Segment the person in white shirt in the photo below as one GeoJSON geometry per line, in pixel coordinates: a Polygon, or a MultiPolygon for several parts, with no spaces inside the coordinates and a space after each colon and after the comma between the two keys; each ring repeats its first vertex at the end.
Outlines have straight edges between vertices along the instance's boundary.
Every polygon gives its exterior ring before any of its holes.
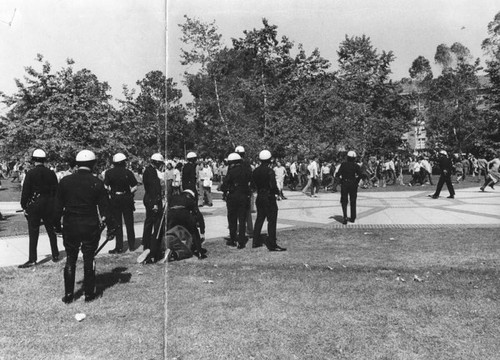
{"type": "Polygon", "coordinates": [[[213,175],[211,164],[208,161],[203,164],[203,168],[199,172],[199,176],[201,187],[202,185],[203,193],[200,197],[200,206],[206,205],[213,206],[211,191],[213,175]]]}
{"type": "Polygon", "coordinates": [[[319,172],[318,165],[316,161],[318,157],[313,157],[315,158],[312,158],[307,168],[308,172],[308,182],[304,189],[301,191],[305,194],[310,187],[311,189],[311,197],[317,197],[315,190],[317,191],[318,183],[319,172]]]}
{"type": "Polygon", "coordinates": [[[288,199],[283,195],[283,190],[284,182],[286,174],[286,170],[284,166],[282,166],[281,162],[277,161],[275,166],[273,170],[274,170],[276,180],[279,193],[277,200],[279,200],[284,199],[282,200],[288,199]]]}

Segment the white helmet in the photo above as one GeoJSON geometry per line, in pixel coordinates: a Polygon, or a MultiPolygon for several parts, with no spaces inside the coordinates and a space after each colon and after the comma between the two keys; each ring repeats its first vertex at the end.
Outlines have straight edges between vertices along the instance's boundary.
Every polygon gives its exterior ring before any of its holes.
{"type": "Polygon", "coordinates": [[[348,157],[352,158],[356,158],[356,154],[354,150],[353,152],[352,150],[348,152],[347,155],[348,157]]]}
{"type": "Polygon", "coordinates": [[[186,156],[187,159],[190,159],[197,158],[197,154],[194,152],[189,152],[186,156]]]}
{"type": "Polygon", "coordinates": [[[267,160],[271,159],[272,156],[270,151],[266,150],[262,150],[259,154],[259,159],[264,161],[267,160]]]}
{"type": "Polygon", "coordinates": [[[151,160],[161,162],[165,161],[164,160],[163,156],[159,153],[156,153],[151,156],[151,160]]]}
{"type": "Polygon", "coordinates": [[[81,150],[76,156],[76,161],[79,162],[85,162],[97,160],[96,159],[95,155],[92,151],[88,150],[81,150]]]}
{"type": "Polygon", "coordinates": [[[238,146],[235,148],[235,152],[238,153],[244,153],[245,151],[244,147],[242,146],[238,146]]]}
{"type": "Polygon", "coordinates": [[[241,156],[239,154],[235,153],[231,153],[230,155],[229,153],[227,160],[230,161],[237,161],[241,160],[241,156]]]}
{"type": "Polygon", "coordinates": [[[193,191],[189,189],[187,189],[182,192],[190,194],[192,197],[195,197],[195,195],[193,191]]]}
{"type": "Polygon", "coordinates": [[[45,159],[46,157],[46,152],[41,149],[37,149],[33,151],[32,157],[34,158],[45,159]]]}
{"type": "Polygon", "coordinates": [[[440,150],[439,153],[446,156],[448,155],[446,151],[444,150],[440,150]]]}
{"type": "Polygon", "coordinates": [[[113,163],[118,163],[123,161],[127,159],[125,155],[122,153],[118,153],[113,156],[113,163]]]}

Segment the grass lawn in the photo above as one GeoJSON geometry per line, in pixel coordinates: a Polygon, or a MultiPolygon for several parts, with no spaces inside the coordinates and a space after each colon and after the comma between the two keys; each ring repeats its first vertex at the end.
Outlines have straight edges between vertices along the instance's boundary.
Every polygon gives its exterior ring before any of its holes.
{"type": "MultiPolygon", "coordinates": [[[[0,360],[33,359],[100,359],[164,359],[165,306],[164,308],[165,269],[164,265],[140,265],[135,262],[138,253],[127,253],[120,256],[107,256],[97,259],[97,291],[103,295],[92,303],[84,303],[81,291],[77,292],[78,300],[66,306],[61,300],[64,293],[63,276],[64,261],[55,264],[51,263],[37,266],[34,270],[0,269],[0,360]],[[87,317],[79,323],[75,318],[76,313],[84,313],[87,317]]],[[[76,290],[81,289],[83,277],[83,264],[80,260],[77,265],[76,290]]]]}
{"type": "Polygon", "coordinates": [[[498,229],[444,229],[396,229],[358,230],[296,229],[278,232],[279,244],[288,248],[288,252],[272,253],[262,248],[238,250],[226,247],[223,240],[208,243],[209,257],[203,261],[192,259],[169,263],[167,273],[167,359],[480,359],[498,359],[500,352],[500,265],[498,229]]]}

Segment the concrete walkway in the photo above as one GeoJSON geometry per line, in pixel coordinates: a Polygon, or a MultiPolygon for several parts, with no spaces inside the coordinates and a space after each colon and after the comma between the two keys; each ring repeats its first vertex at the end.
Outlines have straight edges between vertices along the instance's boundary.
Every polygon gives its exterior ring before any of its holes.
{"type": "MultiPolygon", "coordinates": [[[[490,190],[483,193],[477,188],[469,188],[457,190],[456,199],[447,199],[448,193],[445,187],[439,199],[432,199],[426,196],[433,193],[435,187],[428,187],[423,191],[371,192],[361,189],[358,194],[358,215],[355,224],[344,225],[340,223],[342,216],[339,193],[320,193],[316,199],[298,192],[284,191],[288,199],[279,201],[278,230],[305,227],[338,228],[376,228],[385,227],[408,228],[435,227],[500,227],[500,191],[490,190]]],[[[225,201],[215,199],[212,207],[202,207],[201,210],[205,217],[207,242],[214,241],[228,235],[225,201]]],[[[16,266],[28,260],[28,236],[16,236],[0,239],[0,267],[16,266]]],[[[38,262],[51,264],[50,247],[46,234],[41,234],[38,246],[38,262]]],[[[5,216],[19,208],[18,203],[0,203],[0,210],[5,216]]],[[[142,236],[143,223],[135,223],[136,237],[142,236]]],[[[110,241],[101,252],[100,257],[114,247],[114,241],[110,241]]],[[[136,201],[137,213],[144,212],[143,206],[136,201]]],[[[58,238],[59,248],[63,251],[62,238],[58,238]]]]}

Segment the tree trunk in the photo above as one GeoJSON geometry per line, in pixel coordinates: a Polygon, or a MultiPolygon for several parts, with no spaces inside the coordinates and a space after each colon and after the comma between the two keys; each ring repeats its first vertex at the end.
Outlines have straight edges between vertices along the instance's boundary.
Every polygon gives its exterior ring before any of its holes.
{"type": "Polygon", "coordinates": [[[216,98],[217,105],[219,116],[221,120],[225,127],[226,132],[231,143],[233,143],[232,144],[234,148],[235,144],[231,135],[226,121],[222,113],[220,102],[220,97],[219,97],[217,81],[214,77],[214,86],[216,98]]]}

